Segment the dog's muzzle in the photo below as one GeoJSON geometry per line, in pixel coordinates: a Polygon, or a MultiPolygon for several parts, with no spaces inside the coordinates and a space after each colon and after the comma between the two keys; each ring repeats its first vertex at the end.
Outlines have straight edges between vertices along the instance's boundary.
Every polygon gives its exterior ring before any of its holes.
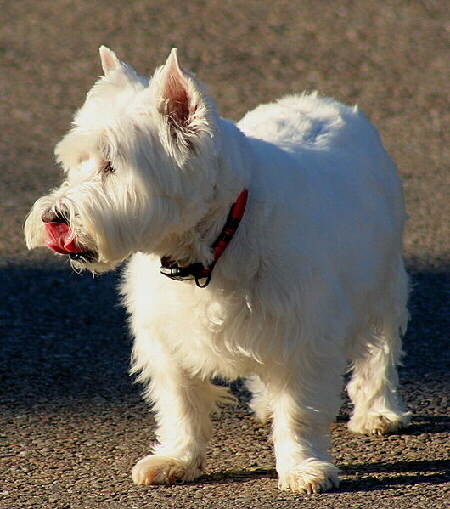
{"type": "Polygon", "coordinates": [[[70,227],[68,211],[64,210],[51,209],[44,212],[41,219],[44,224],[47,239],[46,243],[48,248],[60,254],[68,255],[73,260],[84,263],[96,261],[97,253],[86,249],[78,243],[70,227]]]}

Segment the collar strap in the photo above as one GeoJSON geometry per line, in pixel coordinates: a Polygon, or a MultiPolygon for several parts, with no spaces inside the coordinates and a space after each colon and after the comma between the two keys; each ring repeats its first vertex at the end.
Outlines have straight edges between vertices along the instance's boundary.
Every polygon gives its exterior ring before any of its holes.
{"type": "Polygon", "coordinates": [[[203,288],[207,286],[210,282],[213,269],[215,265],[229,244],[238,228],[241,220],[244,214],[248,196],[248,190],[244,189],[233,204],[231,208],[226,222],[221,232],[211,247],[214,254],[212,262],[206,267],[201,263],[193,263],[187,266],[179,266],[176,261],[167,256],[161,257],[161,264],[160,273],[174,280],[195,280],[197,286],[203,288]]]}

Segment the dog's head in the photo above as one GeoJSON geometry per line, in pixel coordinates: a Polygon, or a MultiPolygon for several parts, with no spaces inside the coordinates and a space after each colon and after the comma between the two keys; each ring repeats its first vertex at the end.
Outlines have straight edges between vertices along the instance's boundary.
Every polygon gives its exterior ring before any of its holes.
{"type": "Polygon", "coordinates": [[[75,116],[72,128],[56,147],[55,154],[65,173],[65,180],[61,186],[35,203],[24,225],[28,248],[45,245],[57,252],[70,257],[73,266],[99,272],[113,267],[135,251],[156,252],[168,236],[176,235],[190,228],[201,220],[213,200],[221,167],[217,117],[214,106],[201,85],[191,74],[182,70],[178,64],[176,50],[172,50],[165,64],[158,69],[150,80],[139,75],[129,66],[120,61],[111,50],[101,46],[100,53],[104,74],[88,93],[85,103],[75,116]]]}

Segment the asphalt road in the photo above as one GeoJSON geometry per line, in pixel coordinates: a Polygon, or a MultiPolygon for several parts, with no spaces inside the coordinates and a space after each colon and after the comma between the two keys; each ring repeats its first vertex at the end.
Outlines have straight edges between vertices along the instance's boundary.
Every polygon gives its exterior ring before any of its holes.
{"type": "Polygon", "coordinates": [[[444,1],[277,1],[211,0],[207,2],[117,1],[24,0],[0,3],[1,108],[0,112],[0,324],[1,434],[0,507],[6,509],[38,508],[43,509],[222,508],[444,508],[449,487],[449,312],[450,234],[444,217],[448,214],[449,151],[447,79],[448,12],[444,1]],[[346,400],[332,432],[334,457],[342,472],[342,486],[334,492],[306,497],[277,491],[269,428],[255,422],[247,407],[248,396],[239,381],[231,385],[241,404],[215,417],[215,433],[209,452],[206,476],[191,484],[153,488],[132,486],[129,473],[134,462],[146,452],[153,437],[153,418],[127,374],[130,344],[124,313],[118,304],[115,290],[120,271],[97,278],[75,274],[60,260],[46,252],[27,253],[23,241],[22,220],[34,200],[62,179],[53,161],[52,148],[68,127],[72,114],[100,72],[97,49],[100,44],[108,45],[142,72],[150,73],[164,61],[172,46],[178,46],[181,62],[206,82],[223,115],[236,120],[256,105],[290,92],[315,89],[349,103],[357,103],[378,127],[402,174],[410,219],[405,240],[405,255],[412,278],[411,321],[405,341],[406,359],[401,371],[402,391],[414,416],[412,424],[404,433],[387,437],[352,436],[344,425],[350,409],[346,400]]]}

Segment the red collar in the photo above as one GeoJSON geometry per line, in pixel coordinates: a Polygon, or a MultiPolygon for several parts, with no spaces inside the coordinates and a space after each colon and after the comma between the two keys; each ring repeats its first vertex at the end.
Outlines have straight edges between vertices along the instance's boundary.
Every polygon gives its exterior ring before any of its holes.
{"type": "Polygon", "coordinates": [[[187,266],[179,266],[176,261],[167,256],[161,258],[161,264],[160,273],[174,280],[189,280],[194,279],[197,286],[202,288],[207,286],[211,279],[212,270],[232,239],[239,226],[241,220],[244,214],[248,196],[248,190],[244,189],[233,204],[231,208],[226,222],[221,232],[211,247],[213,251],[214,255],[212,262],[206,267],[200,263],[193,263],[187,266]]]}

